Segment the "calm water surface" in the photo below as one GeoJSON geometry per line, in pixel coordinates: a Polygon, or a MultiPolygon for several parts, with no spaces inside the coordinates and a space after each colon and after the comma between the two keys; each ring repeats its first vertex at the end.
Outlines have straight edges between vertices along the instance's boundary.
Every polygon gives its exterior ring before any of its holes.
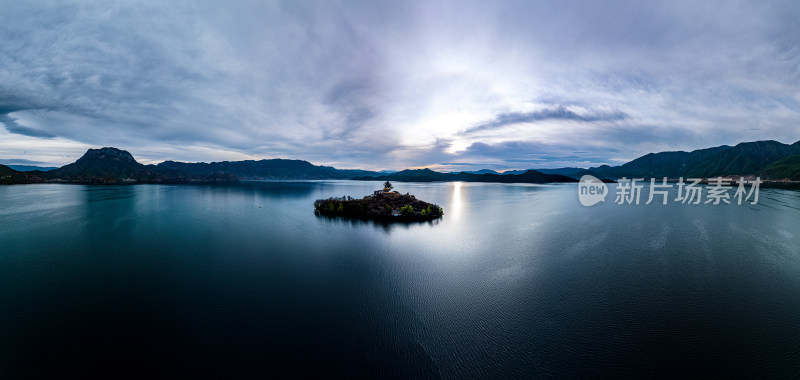
{"type": "Polygon", "coordinates": [[[70,373],[223,378],[270,375],[435,378],[639,377],[732,375],[738,377],[800,377],[800,191],[762,189],[758,205],[616,205],[609,201],[592,207],[579,206],[576,185],[529,185],[458,183],[395,183],[396,189],[444,206],[445,218],[430,223],[388,224],[314,216],[312,204],[318,198],[348,195],[360,197],[381,186],[378,182],[326,181],[318,182],[251,182],[225,186],[161,185],[107,186],[57,185],[0,186],[0,378],[33,377],[70,373]]]}

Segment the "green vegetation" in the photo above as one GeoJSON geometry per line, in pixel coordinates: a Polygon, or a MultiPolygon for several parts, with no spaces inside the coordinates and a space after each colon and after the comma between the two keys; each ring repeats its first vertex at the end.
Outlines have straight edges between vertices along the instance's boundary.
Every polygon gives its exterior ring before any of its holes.
{"type": "Polygon", "coordinates": [[[780,179],[800,180],[800,155],[792,155],[776,161],[766,166],[762,172],[762,175],[767,178],[780,179]]]}
{"type": "Polygon", "coordinates": [[[0,165],[0,184],[11,184],[15,183],[14,178],[13,180],[13,175],[17,173],[16,171],[6,166],[2,165],[0,165]]]}
{"type": "Polygon", "coordinates": [[[753,175],[765,172],[768,166],[777,161],[793,155],[800,155],[800,141],[790,145],[771,140],[741,143],[734,146],[722,146],[697,150],[690,152],[671,152],[651,153],[619,166],[612,167],[606,166],[590,168],[587,174],[591,174],[601,178],[669,177],[673,178],[682,177],[692,177],[705,178],[729,175],[753,175]]]}
{"type": "Polygon", "coordinates": [[[317,213],[325,215],[367,218],[383,218],[391,220],[426,220],[440,218],[443,214],[443,210],[440,206],[422,201],[409,194],[400,194],[396,192],[380,191],[372,195],[366,196],[361,199],[354,199],[348,196],[337,198],[319,199],[314,202],[314,207],[317,213]]]}
{"type": "Polygon", "coordinates": [[[40,176],[43,173],[39,171],[25,172],[19,172],[4,165],[0,165],[0,184],[6,185],[15,184],[19,184],[36,183],[45,182],[45,179],[40,176]]]}
{"type": "Polygon", "coordinates": [[[390,181],[386,181],[383,186],[384,189],[382,190],[389,192],[387,191],[391,191],[393,188],[393,186],[390,181]]]}

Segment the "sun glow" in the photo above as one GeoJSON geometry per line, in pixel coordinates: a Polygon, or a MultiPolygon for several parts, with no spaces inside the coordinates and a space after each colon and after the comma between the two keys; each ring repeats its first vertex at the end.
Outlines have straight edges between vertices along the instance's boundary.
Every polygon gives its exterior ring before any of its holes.
{"type": "Polygon", "coordinates": [[[461,190],[463,183],[461,182],[453,182],[452,185],[451,202],[447,211],[449,215],[447,216],[454,220],[458,220],[463,210],[463,202],[462,197],[461,190]]]}

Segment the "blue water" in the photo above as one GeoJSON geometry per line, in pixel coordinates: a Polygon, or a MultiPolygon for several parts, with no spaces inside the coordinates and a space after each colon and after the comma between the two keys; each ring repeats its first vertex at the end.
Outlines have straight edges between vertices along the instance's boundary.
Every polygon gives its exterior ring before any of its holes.
{"type": "Polygon", "coordinates": [[[171,185],[98,186],[44,184],[0,186],[0,378],[84,375],[217,378],[274,376],[448,378],[626,377],[691,376],[800,377],[800,191],[761,189],[758,205],[617,205],[610,201],[586,208],[579,204],[576,184],[543,185],[458,183],[395,183],[396,190],[444,207],[442,220],[411,224],[389,224],[315,216],[312,207],[314,199],[348,195],[362,197],[381,186],[378,182],[324,181],[316,182],[251,182],[219,186],[171,185]]]}

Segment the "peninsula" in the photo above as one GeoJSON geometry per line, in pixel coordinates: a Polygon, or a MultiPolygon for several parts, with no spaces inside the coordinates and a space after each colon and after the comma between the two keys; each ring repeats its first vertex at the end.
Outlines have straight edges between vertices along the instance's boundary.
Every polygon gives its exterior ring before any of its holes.
{"type": "Polygon", "coordinates": [[[318,199],[314,203],[315,212],[319,215],[351,217],[359,218],[398,221],[417,221],[437,219],[443,217],[443,210],[440,206],[419,200],[414,195],[406,194],[401,194],[396,191],[392,191],[393,185],[388,181],[384,183],[384,188],[360,199],[355,199],[348,196],[339,198],[318,199]]]}

